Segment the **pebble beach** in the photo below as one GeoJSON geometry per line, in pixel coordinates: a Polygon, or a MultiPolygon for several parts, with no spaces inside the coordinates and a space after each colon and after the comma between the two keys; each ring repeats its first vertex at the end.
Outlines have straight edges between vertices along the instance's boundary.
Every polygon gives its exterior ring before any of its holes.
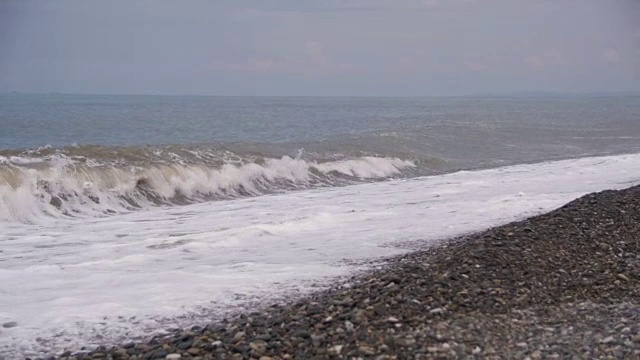
{"type": "Polygon", "coordinates": [[[442,243],[436,246],[389,259],[375,269],[348,279],[333,288],[284,305],[277,305],[252,313],[246,313],[202,327],[175,330],[142,343],[131,343],[65,352],[48,359],[262,359],[506,359],[632,359],[640,356],[640,185],[623,190],[607,191],[586,195],[552,212],[442,243]]]}
{"type": "Polygon", "coordinates": [[[0,360],[214,360],[629,359],[640,360],[640,20],[640,1],[512,1],[440,0],[228,1],[40,1],[0,0],[0,74],[0,360]]]}

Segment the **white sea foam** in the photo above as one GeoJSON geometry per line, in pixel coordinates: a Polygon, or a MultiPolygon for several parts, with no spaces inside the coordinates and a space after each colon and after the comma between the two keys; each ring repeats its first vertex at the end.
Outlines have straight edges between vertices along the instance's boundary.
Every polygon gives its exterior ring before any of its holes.
{"type": "Polygon", "coordinates": [[[0,169],[0,209],[0,221],[12,221],[33,222],[44,215],[49,216],[93,217],[115,212],[124,212],[139,208],[145,208],[157,203],[196,202],[218,197],[233,197],[264,194],[269,192],[308,188],[319,185],[334,185],[350,181],[344,177],[362,180],[382,179],[399,174],[404,169],[415,167],[412,161],[389,158],[363,157],[354,159],[319,163],[284,156],[279,159],[267,159],[260,163],[228,164],[218,167],[201,164],[162,164],[139,167],[97,166],[85,161],[81,164],[64,156],[54,156],[47,159],[45,167],[31,168],[9,164],[0,169]]]}
{"type": "MultiPolygon", "coordinates": [[[[0,353],[11,359],[24,355],[41,355],[40,350],[54,351],[100,342],[144,336],[170,326],[207,321],[229,309],[271,299],[284,294],[310,291],[313,283],[349,273],[359,267],[343,260],[370,259],[402,252],[399,248],[383,246],[390,241],[431,241],[482,229],[555,208],[579,196],[592,191],[630,186],[640,181],[640,154],[559,161],[419,178],[325,188],[225,201],[219,201],[175,207],[152,207],[134,212],[99,218],[46,218],[33,224],[8,221],[0,222],[0,323],[16,322],[18,326],[0,329],[0,353]],[[177,317],[189,313],[203,315],[191,320],[177,317]]],[[[297,167],[284,166],[294,175],[297,167]]],[[[276,175],[284,170],[273,170],[276,175]]]]}

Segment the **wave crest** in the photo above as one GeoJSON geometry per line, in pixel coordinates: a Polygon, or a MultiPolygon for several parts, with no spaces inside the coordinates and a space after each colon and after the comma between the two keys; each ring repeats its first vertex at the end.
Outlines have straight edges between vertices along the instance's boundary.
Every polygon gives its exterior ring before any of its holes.
{"type": "Polygon", "coordinates": [[[226,163],[220,166],[208,164],[159,164],[140,166],[98,165],[86,161],[79,163],[62,155],[48,159],[45,163],[13,160],[0,162],[0,220],[31,221],[41,216],[68,217],[96,216],[160,205],[177,205],[204,201],[251,196],[324,186],[336,186],[384,179],[401,174],[403,170],[417,167],[414,162],[395,158],[384,158],[368,156],[334,161],[318,162],[289,157],[260,159],[241,163],[226,163]]]}

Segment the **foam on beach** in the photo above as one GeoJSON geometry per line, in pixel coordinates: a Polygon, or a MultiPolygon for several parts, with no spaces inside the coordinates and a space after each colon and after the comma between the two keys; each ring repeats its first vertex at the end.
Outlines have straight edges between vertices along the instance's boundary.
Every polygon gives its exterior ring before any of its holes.
{"type": "Polygon", "coordinates": [[[72,218],[48,218],[32,224],[10,221],[0,223],[0,239],[2,243],[0,281],[4,285],[0,299],[0,324],[13,324],[0,330],[0,352],[12,356],[58,352],[64,348],[121,341],[178,325],[190,325],[196,319],[209,322],[228,309],[268,302],[287,294],[294,296],[317,289],[313,286],[363,268],[357,262],[406,252],[400,247],[388,246],[390,242],[430,242],[479,230],[550,210],[589,192],[630,186],[640,182],[640,154],[636,154],[520,165],[480,171],[464,171],[445,175],[302,191],[226,201],[193,204],[179,207],[152,207],[135,212],[79,221],[72,218]]]}

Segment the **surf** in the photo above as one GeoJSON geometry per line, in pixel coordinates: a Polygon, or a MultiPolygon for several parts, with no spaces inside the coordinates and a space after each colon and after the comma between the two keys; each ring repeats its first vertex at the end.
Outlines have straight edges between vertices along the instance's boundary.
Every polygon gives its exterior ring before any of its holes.
{"type": "Polygon", "coordinates": [[[0,220],[29,222],[41,217],[93,217],[133,211],[154,206],[184,205],[200,202],[247,197],[322,187],[336,186],[389,179],[417,166],[412,160],[368,156],[321,162],[286,156],[279,158],[242,159],[234,162],[223,162],[219,165],[200,161],[173,161],[139,164],[106,164],[90,159],[79,159],[60,154],[42,158],[6,157],[0,161],[0,220]]]}
{"type": "Polygon", "coordinates": [[[636,154],[519,165],[478,171],[462,171],[441,175],[318,188],[270,195],[190,204],[183,206],[155,206],[127,213],[79,221],[73,218],[54,218],[35,224],[0,222],[1,261],[0,282],[11,291],[0,297],[0,323],[17,323],[0,337],[0,353],[40,355],[39,350],[55,351],[66,347],[116,343],[138,338],[172,327],[209,321],[241,309],[253,309],[322,288],[338,277],[368,268],[372,260],[408,251],[414,242],[424,246],[434,246],[445,239],[491,227],[554,209],[588,192],[627,187],[640,183],[640,154],[636,154]]]}

